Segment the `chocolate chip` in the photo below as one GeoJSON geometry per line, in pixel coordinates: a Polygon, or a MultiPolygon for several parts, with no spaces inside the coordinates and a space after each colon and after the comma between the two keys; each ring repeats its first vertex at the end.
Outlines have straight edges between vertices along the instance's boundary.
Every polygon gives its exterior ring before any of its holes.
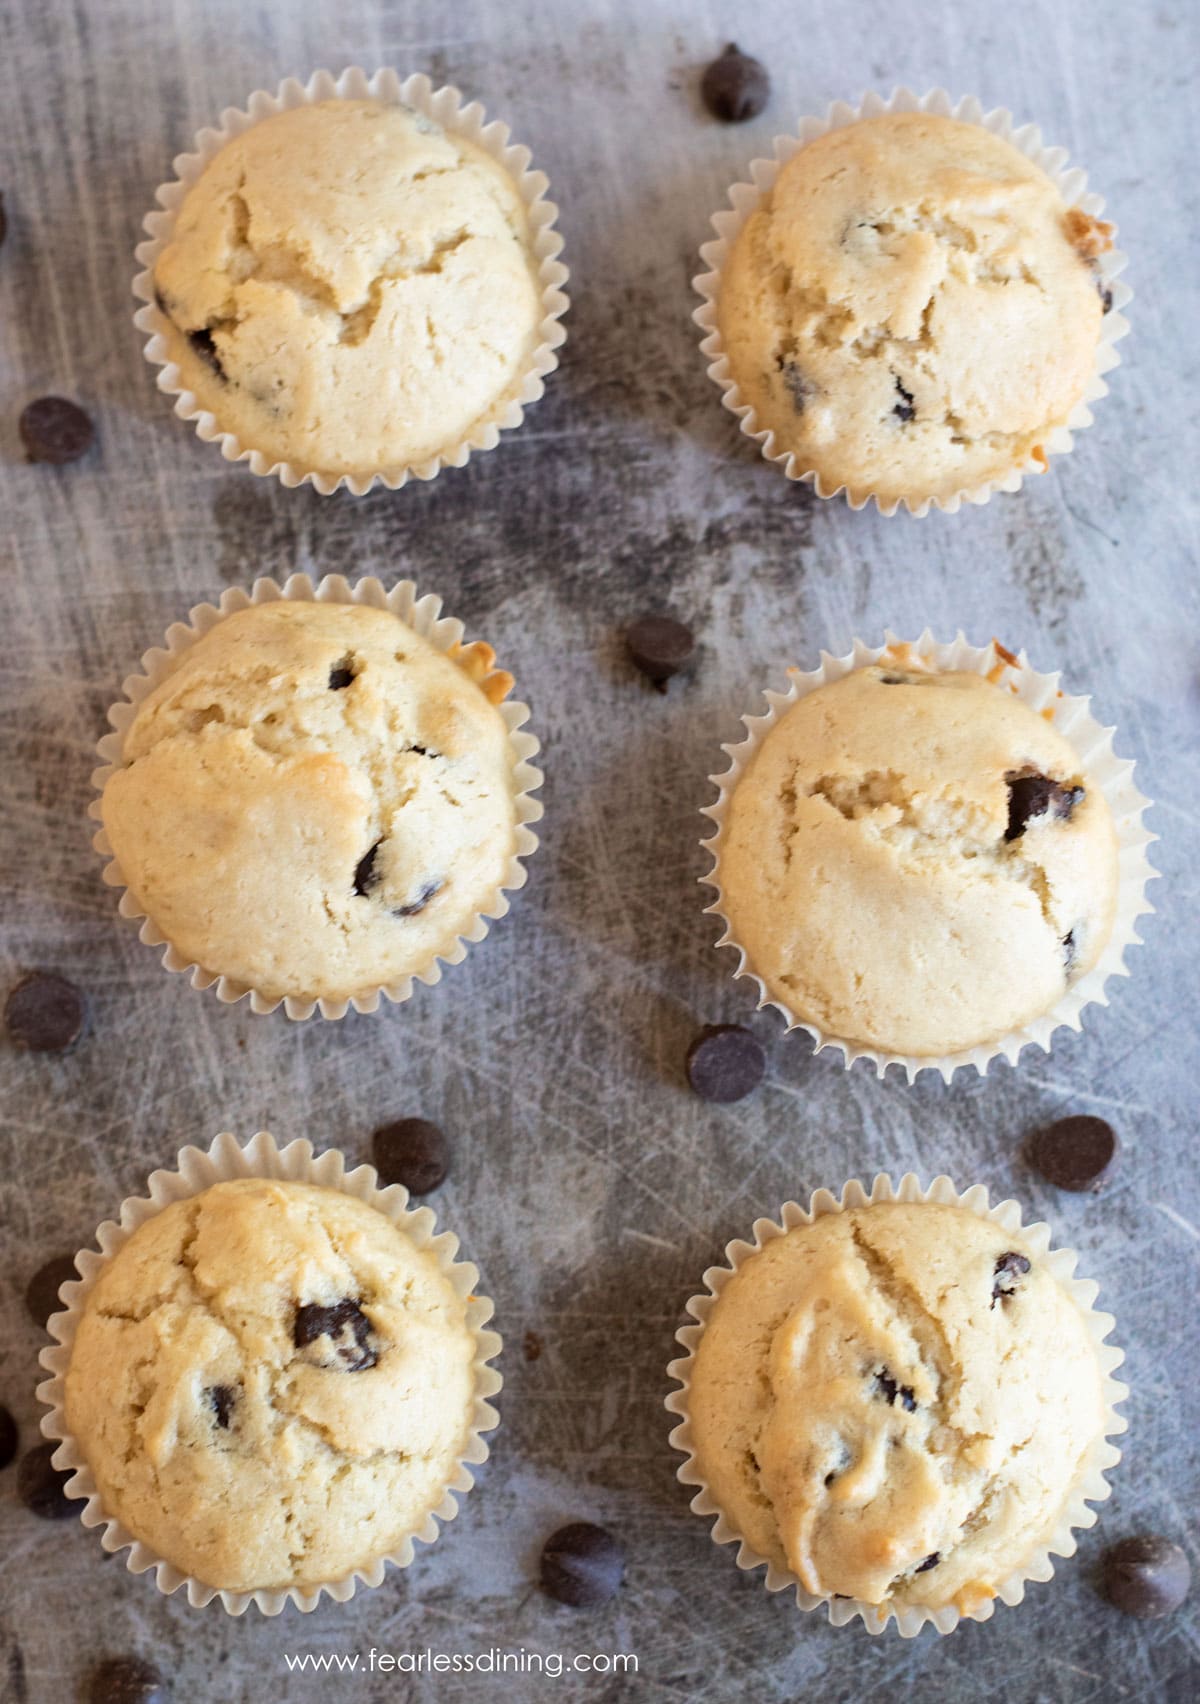
{"type": "Polygon", "coordinates": [[[297,1307],[293,1328],[293,1340],[296,1348],[303,1348],[327,1336],[333,1345],[335,1354],[346,1370],[356,1372],[369,1369],[377,1364],[380,1355],[370,1341],[371,1325],[357,1302],[348,1298],[330,1306],[307,1304],[297,1307]]]}
{"type": "Polygon", "coordinates": [[[907,422],[914,418],[916,412],[913,394],[907,390],[897,376],[895,380],[895,388],[901,400],[895,404],[891,412],[903,422],[907,422]]]}
{"type": "Polygon", "coordinates": [[[921,1573],[930,1570],[938,1565],[940,1561],[940,1553],[935,1551],[920,1562],[914,1570],[914,1573],[921,1573]]]}
{"type": "Polygon", "coordinates": [[[38,1269],[29,1280],[25,1290],[25,1304],[35,1324],[44,1329],[50,1317],[64,1306],[59,1297],[60,1286],[65,1282],[78,1280],[79,1276],[73,1257],[65,1255],[53,1258],[38,1269]]]}
{"type": "Polygon", "coordinates": [[[376,1130],[372,1138],[372,1156],[382,1188],[399,1183],[415,1196],[425,1195],[440,1186],[447,1176],[450,1151],[445,1137],[438,1125],[419,1117],[409,1117],[388,1124],[376,1130]]]}
{"type": "Polygon", "coordinates": [[[78,1513],[78,1508],[65,1494],[64,1488],[74,1470],[55,1468],[50,1460],[58,1445],[54,1442],[48,1441],[34,1447],[21,1458],[18,1468],[17,1488],[20,1499],[29,1510],[40,1518],[51,1520],[62,1519],[78,1513]]]}
{"type": "Polygon", "coordinates": [[[405,918],[419,914],[440,891],[444,885],[441,880],[435,880],[424,886],[413,900],[404,905],[393,908],[393,915],[399,918],[405,918]]]}
{"type": "Polygon", "coordinates": [[[537,1332],[528,1329],[524,1334],[522,1346],[523,1357],[527,1363],[537,1362],[541,1355],[543,1350],[543,1340],[537,1332]]]}
{"type": "Polygon", "coordinates": [[[1031,1270],[1031,1262],[1027,1257],[1014,1251],[1003,1253],[997,1260],[994,1269],[994,1280],[990,1309],[994,1309],[997,1301],[1007,1302],[1017,1289],[1017,1280],[1031,1270]]]}
{"type": "Polygon", "coordinates": [[[224,381],[227,377],[211,332],[207,327],[187,331],[188,341],[194,351],[200,358],[214,373],[217,377],[224,381]]]}
{"type": "Polygon", "coordinates": [[[691,1088],[703,1100],[725,1104],[742,1100],[761,1084],[766,1070],[766,1055],[761,1042],[743,1026],[727,1024],[706,1026],[694,1037],[686,1057],[686,1071],[691,1088]]]}
{"type": "Polygon", "coordinates": [[[1075,961],[1076,955],[1076,946],[1073,928],[1062,938],[1061,943],[1065,970],[1070,971],[1075,961]]]}
{"type": "Polygon", "coordinates": [[[214,1411],[217,1425],[227,1431],[230,1427],[232,1414],[238,1395],[237,1387],[226,1385],[217,1385],[208,1388],[205,1393],[210,1405],[214,1411]]]}
{"type": "Polygon", "coordinates": [[[639,618],[625,629],[624,637],[629,656],[635,667],[662,691],[668,680],[680,671],[692,658],[695,646],[693,632],[686,625],[670,617],[652,615],[639,618]]]}
{"type": "Polygon", "coordinates": [[[84,996],[75,985],[55,973],[34,971],[22,978],[9,993],[5,1005],[5,1023],[10,1037],[17,1046],[32,1051],[66,1051],[80,1038],[86,1022],[87,1010],[84,996]]]}
{"type": "Polygon", "coordinates": [[[1097,279],[1097,288],[1102,304],[1102,314],[1106,315],[1111,311],[1113,304],[1113,293],[1111,288],[1106,286],[1102,279],[1097,279]]]}
{"type": "Polygon", "coordinates": [[[348,659],[343,659],[340,663],[334,666],[330,671],[328,679],[328,686],[330,690],[339,691],[348,687],[356,677],[348,659]]]}
{"type": "Polygon", "coordinates": [[[622,1584],[625,1565],[624,1549],[617,1539],[603,1527],[580,1521],[562,1527],[545,1542],[541,1559],[540,1578],[542,1589],[558,1602],[577,1608],[598,1608],[612,1599],[622,1584]]]}
{"type": "Polygon", "coordinates": [[[780,357],[777,363],[783,382],[794,410],[798,415],[802,415],[808,401],[817,394],[815,386],[805,376],[801,369],[794,361],[780,357]]]}
{"type": "Polygon", "coordinates": [[[1057,818],[1068,820],[1076,805],[1086,796],[1083,786],[1066,786],[1037,772],[1014,772],[1005,776],[1009,794],[1008,822],[1004,837],[1008,843],[1023,835],[1030,822],[1052,811],[1057,818]]]}
{"type": "Polygon", "coordinates": [[[916,1411],[917,1403],[912,1388],[898,1384],[886,1367],[875,1373],[875,1383],[878,1390],[882,1394],[889,1405],[895,1406],[898,1402],[901,1407],[910,1412],[916,1411]]]}
{"type": "Polygon", "coordinates": [[[18,1429],[11,1413],[6,1407],[0,1407],[0,1469],[7,1467],[16,1456],[18,1444],[18,1429]]]}
{"type": "Polygon", "coordinates": [[[742,122],[758,116],[766,107],[770,92],[769,76],[760,61],[741,52],[734,43],[729,43],[719,57],[706,68],[701,81],[701,94],[707,108],[716,118],[729,123],[742,122]]]}
{"type": "Polygon", "coordinates": [[[1190,1589],[1191,1569],[1187,1556],[1179,1546],[1161,1535],[1140,1535],[1124,1539],[1108,1549],[1103,1560],[1104,1589],[1109,1601],[1125,1613],[1143,1619],[1154,1619],[1170,1614],[1183,1603],[1190,1589]]]}
{"type": "Polygon", "coordinates": [[[376,857],[382,841],[376,841],[356,866],[353,881],[353,890],[357,896],[367,896],[370,891],[380,880],[380,875],[375,868],[376,857]]]}
{"type": "Polygon", "coordinates": [[[61,397],[44,397],[31,402],[23,411],[19,419],[19,430],[29,461],[63,466],[82,457],[93,444],[94,428],[88,415],[75,403],[61,397]]]}
{"type": "Polygon", "coordinates": [[[1117,1152],[1118,1142],[1111,1125],[1103,1119],[1092,1115],[1071,1115],[1056,1121],[1034,1132],[1026,1144],[1026,1156],[1031,1166],[1056,1187],[1074,1192],[1095,1191],[1102,1186],[1117,1152]]]}
{"type": "Polygon", "coordinates": [[[166,1704],[169,1697],[168,1683],[157,1668],[138,1657],[107,1658],[95,1668],[90,1676],[88,1696],[89,1704],[166,1704]]]}

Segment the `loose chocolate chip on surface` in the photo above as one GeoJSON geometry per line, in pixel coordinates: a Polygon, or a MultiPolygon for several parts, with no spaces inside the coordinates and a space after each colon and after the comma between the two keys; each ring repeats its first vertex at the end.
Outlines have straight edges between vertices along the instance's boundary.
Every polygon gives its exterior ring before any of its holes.
{"type": "Polygon", "coordinates": [[[211,331],[205,327],[187,332],[188,341],[195,352],[220,379],[224,380],[226,375],[217,349],[211,331]]]}
{"type": "Polygon", "coordinates": [[[356,677],[354,672],[346,660],[331,668],[328,679],[329,690],[338,691],[347,688],[356,677]]]}
{"type": "Polygon", "coordinates": [[[372,1138],[372,1157],[382,1188],[399,1183],[415,1196],[424,1195],[439,1187],[447,1175],[449,1164],[449,1150],[445,1136],[437,1125],[418,1116],[398,1120],[376,1129],[372,1138]]]}
{"type": "Polygon", "coordinates": [[[540,1358],[543,1351],[543,1341],[540,1335],[532,1330],[527,1330],[524,1335],[522,1345],[523,1357],[527,1363],[535,1362],[540,1358]]]}
{"type": "Polygon", "coordinates": [[[1191,1569],[1187,1556],[1179,1546],[1161,1535],[1139,1535],[1122,1540],[1105,1553],[1103,1564],[1104,1589],[1109,1600],[1124,1613],[1143,1619],[1152,1619],[1170,1614],[1182,1604],[1190,1591],[1191,1569]]]}
{"type": "Polygon", "coordinates": [[[17,1487],[20,1500],[33,1513],[43,1519],[62,1519],[78,1513],[78,1505],[66,1497],[64,1490],[65,1484],[72,1475],[72,1470],[55,1468],[51,1462],[51,1457],[58,1446],[55,1442],[48,1441],[33,1448],[22,1457],[19,1464],[17,1487]]]}
{"type": "Polygon", "coordinates": [[[443,884],[439,879],[425,885],[413,900],[404,905],[393,908],[393,915],[399,918],[404,918],[416,915],[423,911],[433,898],[441,891],[443,884]]]}
{"type": "Polygon", "coordinates": [[[94,1669],[90,1678],[88,1696],[89,1704],[167,1704],[169,1689],[165,1678],[154,1666],[138,1657],[107,1658],[94,1669]]]}
{"type": "Polygon", "coordinates": [[[935,1551],[921,1561],[914,1570],[915,1573],[921,1573],[930,1570],[939,1564],[940,1560],[940,1553],[935,1551]]]}
{"type": "Polygon", "coordinates": [[[729,43],[719,57],[708,65],[702,77],[701,92],[705,105],[714,116],[725,122],[743,122],[759,115],[767,105],[770,92],[769,76],[760,61],[741,52],[734,43],[729,43]]]}
{"type": "Polygon", "coordinates": [[[59,1298],[60,1287],[65,1282],[78,1280],[79,1276],[73,1257],[64,1255],[53,1258],[37,1270],[30,1279],[25,1290],[26,1307],[35,1324],[44,1329],[49,1318],[63,1306],[59,1298]]]}
{"type": "Polygon", "coordinates": [[[1030,822],[1052,811],[1056,817],[1068,821],[1074,808],[1086,794],[1082,786],[1065,786],[1039,773],[1013,773],[1006,777],[1009,795],[1008,822],[1004,837],[1007,843],[1023,835],[1030,822]]]}
{"type": "Polygon", "coordinates": [[[618,1540],[604,1528],[581,1521],[564,1526],[547,1540],[542,1552],[540,1577],[543,1590],[559,1602],[577,1608],[599,1607],[612,1599],[622,1584],[625,1565],[624,1549],[618,1540]]]}
{"type": "Polygon", "coordinates": [[[645,616],[630,624],[625,630],[625,641],[629,656],[635,667],[660,689],[692,659],[695,642],[691,629],[673,618],[661,616],[645,616]]]}
{"type": "Polygon", "coordinates": [[[894,1406],[898,1404],[907,1411],[914,1412],[917,1406],[915,1395],[911,1387],[900,1385],[885,1367],[875,1374],[876,1387],[890,1405],[894,1406]]]}
{"type": "Polygon", "coordinates": [[[353,888],[356,895],[365,897],[381,878],[375,867],[376,858],[381,842],[376,842],[361,859],[356,867],[353,880],[353,888]]]}
{"type": "Polygon", "coordinates": [[[913,394],[907,390],[897,377],[895,383],[896,390],[900,399],[893,408],[892,412],[903,422],[907,422],[914,418],[916,412],[913,394]]]}
{"type": "Polygon", "coordinates": [[[17,1046],[33,1051],[66,1051],[80,1038],[86,1019],[86,1002],[80,990],[64,978],[53,973],[34,971],[22,978],[9,993],[5,1005],[5,1022],[9,1035],[17,1046]]]}
{"type": "Polygon", "coordinates": [[[16,1456],[18,1444],[18,1430],[14,1419],[8,1408],[0,1407],[0,1469],[8,1466],[16,1456]]]}
{"type": "Polygon", "coordinates": [[[23,411],[19,420],[19,430],[29,461],[63,466],[82,457],[93,444],[94,428],[88,415],[76,404],[67,399],[58,397],[44,397],[31,402],[23,411]]]}
{"type": "Polygon", "coordinates": [[[990,1308],[994,1309],[997,1301],[1006,1302],[1015,1292],[1018,1286],[1016,1281],[1031,1270],[1031,1263],[1027,1257],[1014,1251],[1010,1251],[1003,1254],[997,1259],[994,1270],[994,1281],[990,1308]]]}
{"type": "Polygon", "coordinates": [[[701,1099],[724,1104],[740,1101],[761,1084],[766,1071],[766,1056],[762,1044],[751,1032],[739,1025],[714,1025],[703,1028],[692,1041],[686,1057],[686,1071],[691,1088],[701,1099]]]}
{"type": "Polygon", "coordinates": [[[336,1356],[347,1371],[356,1372],[369,1369],[377,1364],[379,1355],[370,1342],[371,1324],[356,1301],[348,1298],[331,1305],[307,1304],[297,1307],[293,1328],[293,1340],[296,1348],[303,1348],[327,1336],[333,1344],[336,1356]]]}
{"type": "Polygon", "coordinates": [[[1031,1166],[1049,1182],[1059,1188],[1076,1192],[1099,1189],[1107,1176],[1118,1148],[1115,1132],[1107,1121],[1092,1115],[1071,1115],[1035,1131],[1026,1144],[1026,1155],[1031,1166]]]}
{"type": "Polygon", "coordinates": [[[216,1423],[220,1428],[228,1430],[230,1426],[234,1407],[237,1399],[237,1390],[235,1386],[217,1385],[208,1388],[206,1392],[207,1399],[214,1412],[216,1423]]]}

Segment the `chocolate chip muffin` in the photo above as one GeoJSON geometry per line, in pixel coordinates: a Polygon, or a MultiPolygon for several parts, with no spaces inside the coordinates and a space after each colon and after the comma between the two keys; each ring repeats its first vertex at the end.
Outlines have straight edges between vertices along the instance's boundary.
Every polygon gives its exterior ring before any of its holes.
{"type": "Polygon", "coordinates": [[[101,803],[102,821],[122,877],[139,906],[185,959],[269,998],[352,1000],[427,970],[497,899],[516,845],[513,757],[498,702],[511,687],[511,677],[493,669],[491,648],[477,644],[446,655],[393,614],[367,605],[285,601],[254,605],[221,621],[191,647],[141,703],[124,737],[120,764],[107,779],[101,803]]]}
{"type": "Polygon", "coordinates": [[[1103,1378],[1081,1309],[1023,1237],[956,1205],[887,1203],[824,1216],[765,1243],[722,1288],[700,1338],[691,1376],[690,1412],[697,1465],[722,1513],[759,1555],[791,1570],[816,1597],[843,1596],[886,1608],[917,1605],[974,1613],[1054,1535],[1073,1489],[1097,1462],[1106,1420],[1103,1378]]]}
{"type": "Polygon", "coordinates": [[[1116,836],[1108,804],[1061,733],[1022,700],[979,674],[929,670],[906,652],[907,666],[893,666],[886,655],[879,665],[858,669],[801,697],[767,732],[734,787],[717,875],[730,930],[772,999],[834,1039],[887,1053],[932,1058],[997,1041],[1053,1008],[1069,985],[1094,967],[1110,935],[1117,894],[1116,836]]]}
{"type": "Polygon", "coordinates": [[[1008,142],[975,125],[919,111],[879,116],[828,132],[802,147],[786,164],[735,240],[719,286],[718,321],[733,378],[778,452],[792,452],[801,471],[817,473],[824,495],[843,488],[855,502],[874,494],[884,504],[946,499],[1029,466],[1045,466],[1045,442],[1081,399],[1093,369],[1104,307],[1094,260],[1110,244],[1109,227],[1066,205],[1049,177],[1008,142]]]}
{"type": "Polygon", "coordinates": [[[148,1219],[100,1272],[79,1322],[66,1379],[66,1422],[93,1472],[105,1512],[183,1572],[216,1589],[243,1592],[332,1583],[398,1548],[441,1502],[466,1449],[473,1419],[475,1342],[461,1301],[436,1260],[375,1208],[335,1190],[262,1178],[220,1183],[148,1219]]]}
{"type": "Polygon", "coordinates": [[[189,390],[242,445],[304,473],[363,475],[418,466],[454,449],[505,409],[527,371],[540,334],[540,292],[524,203],[511,177],[486,150],[408,108],[367,100],[333,100],[280,112],[227,141],[184,197],[172,234],[154,266],[154,285],[169,353],[189,390]]]}

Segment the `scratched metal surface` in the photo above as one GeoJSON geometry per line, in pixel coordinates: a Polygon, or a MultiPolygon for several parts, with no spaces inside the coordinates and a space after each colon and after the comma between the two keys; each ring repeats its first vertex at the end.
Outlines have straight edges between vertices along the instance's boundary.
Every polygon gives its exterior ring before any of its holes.
{"type": "Polygon", "coordinates": [[[5,1472],[1,1687],[15,1704],[75,1699],[95,1658],[129,1649],[158,1657],[184,1699],[680,1699],[1186,1700],[1200,1695],[1195,1614],[1141,1626],[1104,1608],[1094,1584],[1103,1539],[1148,1526],[1197,1542],[1195,936],[1198,782],[1194,461],[1197,122],[1184,85],[1198,42],[1187,2],[886,0],[823,9],[645,0],[431,4],[4,0],[0,87],[9,236],[0,256],[4,987],[27,965],[57,966],[90,992],[92,1033],[67,1059],[0,1054],[3,1100],[0,1392],[33,1442],[36,1333],[20,1303],[25,1278],[48,1255],[73,1248],[183,1142],[263,1127],[363,1156],[375,1123],[418,1110],[453,1133],[456,1164],[435,1205],[479,1265],[507,1341],[502,1431],[461,1516],[407,1574],[341,1608],[237,1622],[160,1597],[75,1524],[43,1525],[21,1509],[5,1472]],[[914,1645],[831,1628],[739,1573],[686,1508],[661,1406],[680,1306],[727,1239],[787,1198],[884,1167],[978,1180],[1052,1221],[1117,1313],[1133,1386],[1128,1450],[1099,1527],[1021,1609],[914,1645]],[[911,1088],[815,1059],[733,985],[700,908],[697,810],[739,716],[785,668],[891,624],[910,635],[925,624],[1019,645],[1094,697],[1157,803],[1159,910],[1110,1009],[1016,1070],[911,1088]],[[511,917],[437,988],[382,1016],[293,1027],[196,994],[119,924],[84,825],[93,745],[124,672],[186,607],[263,572],[414,575],[513,667],[546,749],[545,842],[511,917]],[[552,177],[574,279],[566,360],[523,432],[461,473],[363,502],[288,492],[229,467],[170,416],[130,327],[130,256],[154,187],[205,120],[286,74],[354,62],[428,69],[507,117],[552,177]],[[1113,394],[1071,458],[1017,497],[921,524],[820,504],[761,464],[719,409],[695,351],[687,280],[723,190],[797,113],[899,81],[945,84],[1036,119],[1089,168],[1120,224],[1138,297],[1113,394]],[[286,1653],[361,1653],[634,1650],[640,1680],[300,1679],[287,1673],[286,1653]],[[1017,1157],[1024,1132],[1063,1108],[1110,1114],[1126,1146],[1119,1175],[1101,1200],[1065,1198],[1039,1185],[1017,1157]],[[543,1535],[574,1516],[604,1520],[629,1544],[628,1584],[609,1610],[581,1615],[546,1603],[533,1584],[543,1535]],[[771,1044],[771,1079],[754,1100],[728,1111],[701,1106],[682,1087],[681,1055],[700,1021],[748,1020],[771,1044]],[[776,93],[768,115],[739,130],[707,121],[695,98],[698,66],[735,31],[770,63],[776,93]],[[658,697],[621,660],[618,624],[650,605],[677,610],[703,638],[695,680],[658,697]],[[47,390],[82,397],[98,419],[99,451],[63,472],[23,465],[14,428],[20,405],[47,390]]]}

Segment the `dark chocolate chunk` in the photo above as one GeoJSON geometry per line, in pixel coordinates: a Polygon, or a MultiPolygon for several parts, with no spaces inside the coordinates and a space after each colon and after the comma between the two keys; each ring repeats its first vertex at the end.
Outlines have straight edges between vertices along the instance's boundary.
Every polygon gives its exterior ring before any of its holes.
{"type": "Polygon", "coordinates": [[[921,1573],[930,1570],[939,1564],[940,1560],[940,1553],[935,1551],[921,1561],[914,1570],[915,1573],[921,1573]]]}
{"type": "Polygon", "coordinates": [[[1110,1124],[1102,1118],[1081,1114],[1064,1117],[1034,1132],[1027,1142],[1026,1155],[1031,1166],[1055,1187],[1076,1192],[1099,1190],[1106,1177],[1117,1152],[1117,1138],[1110,1124]]]}
{"type": "Polygon", "coordinates": [[[805,376],[801,369],[794,361],[781,357],[778,361],[779,370],[793,408],[798,415],[803,414],[806,404],[816,392],[814,385],[805,376]]]}
{"type": "Polygon", "coordinates": [[[59,1311],[64,1305],[59,1298],[60,1287],[65,1282],[78,1280],[79,1276],[73,1256],[63,1255],[52,1259],[39,1268],[29,1280],[25,1290],[25,1300],[28,1311],[35,1324],[44,1329],[51,1315],[59,1311]]]}
{"type": "Polygon", "coordinates": [[[350,665],[350,660],[346,658],[332,668],[329,673],[328,684],[330,690],[337,691],[347,688],[356,677],[355,672],[350,665]]]}
{"type": "Polygon", "coordinates": [[[70,400],[59,397],[44,397],[31,402],[23,411],[19,419],[19,430],[29,461],[63,466],[82,457],[92,445],[95,436],[92,421],[84,410],[70,400]]]}
{"type": "Polygon", "coordinates": [[[117,1657],[104,1660],[92,1672],[89,1682],[88,1704],[167,1704],[170,1694],[168,1683],[158,1669],[139,1657],[117,1657]]]}
{"type": "Polygon", "coordinates": [[[1076,946],[1073,928],[1062,939],[1061,944],[1063,952],[1064,968],[1069,972],[1074,964],[1076,953],[1076,946]]]}
{"type": "Polygon", "coordinates": [[[693,632],[686,625],[670,617],[650,615],[639,618],[625,629],[624,637],[629,656],[635,667],[660,689],[692,659],[695,646],[693,632]]]}
{"type": "Polygon", "coordinates": [[[1102,303],[1102,314],[1106,315],[1111,311],[1113,304],[1113,293],[1111,288],[1106,286],[1102,279],[1097,279],[1097,287],[1102,303]]]}
{"type": "Polygon", "coordinates": [[[18,1444],[18,1429],[11,1413],[6,1407],[0,1407],[0,1470],[8,1466],[16,1456],[18,1444]]]}
{"type": "Polygon", "coordinates": [[[1104,1589],[1109,1601],[1125,1613],[1143,1619],[1154,1619],[1170,1614],[1182,1604],[1190,1591],[1191,1569],[1187,1554],[1177,1545],[1162,1535],[1136,1535],[1123,1540],[1108,1549],[1103,1560],[1104,1589]]]}
{"type": "Polygon", "coordinates": [[[900,399],[894,406],[892,412],[902,422],[907,422],[914,418],[916,413],[913,394],[907,390],[897,376],[895,380],[895,387],[900,399]]]}
{"type": "Polygon", "coordinates": [[[701,94],[707,108],[717,118],[729,123],[743,122],[759,115],[767,105],[770,92],[769,76],[760,61],[741,52],[734,43],[729,43],[719,57],[706,68],[701,81],[701,94]]]}
{"type": "Polygon", "coordinates": [[[227,1385],[215,1385],[207,1389],[205,1394],[215,1414],[216,1423],[220,1428],[229,1430],[233,1411],[238,1395],[236,1387],[227,1385]]]}
{"type": "Polygon", "coordinates": [[[17,1046],[33,1051],[66,1051],[79,1039],[84,1029],[87,1012],[85,998],[77,987],[58,974],[35,970],[23,977],[10,992],[5,1003],[5,1023],[10,1037],[17,1046]]]}
{"type": "Polygon", "coordinates": [[[917,1406],[915,1395],[911,1387],[900,1385],[885,1367],[875,1373],[875,1383],[878,1390],[884,1397],[888,1404],[894,1406],[898,1404],[907,1411],[914,1412],[917,1406]]]}
{"type": "Polygon", "coordinates": [[[1003,1254],[997,1259],[994,1269],[994,1281],[990,1308],[994,1309],[997,1301],[1006,1302],[1015,1292],[1018,1286],[1017,1280],[1031,1270],[1031,1261],[1025,1256],[1013,1250],[1003,1254]]]}
{"type": "Polygon", "coordinates": [[[441,880],[434,880],[423,887],[413,900],[402,906],[393,908],[393,915],[400,918],[410,917],[419,914],[440,891],[444,885],[441,880]]]}
{"type": "Polygon", "coordinates": [[[739,1101],[755,1090],[763,1080],[766,1068],[766,1055],[762,1044],[750,1031],[739,1025],[708,1025],[700,1031],[690,1045],[686,1058],[686,1071],[691,1088],[701,1099],[724,1104],[739,1101]]]}
{"type": "Polygon", "coordinates": [[[74,1470],[54,1468],[50,1459],[58,1446],[54,1441],[47,1441],[34,1447],[21,1458],[18,1468],[17,1490],[21,1501],[33,1513],[41,1518],[51,1520],[67,1518],[79,1512],[79,1506],[65,1495],[64,1488],[74,1470]]]}
{"type": "Polygon", "coordinates": [[[226,376],[211,330],[206,327],[187,331],[188,341],[194,351],[223,382],[226,376]]]}
{"type": "Polygon", "coordinates": [[[353,881],[353,888],[356,895],[365,897],[380,879],[380,874],[375,868],[376,857],[382,841],[377,841],[360,860],[355,870],[353,881]]]}
{"type": "Polygon", "coordinates": [[[616,1538],[603,1527],[580,1521],[562,1527],[545,1542],[541,1559],[540,1578],[542,1589],[558,1602],[577,1608],[598,1608],[612,1599],[622,1584],[625,1566],[624,1548],[616,1538]]]}
{"type": "Polygon", "coordinates": [[[378,1363],[378,1352],[371,1342],[371,1325],[357,1302],[347,1298],[331,1306],[307,1304],[297,1307],[293,1328],[293,1340],[296,1348],[303,1348],[327,1336],[333,1344],[336,1356],[347,1371],[356,1372],[369,1369],[378,1363]]]}
{"type": "Polygon", "coordinates": [[[399,1183],[415,1196],[425,1195],[441,1185],[448,1173],[449,1151],[445,1136],[437,1125],[420,1117],[408,1117],[388,1124],[376,1130],[372,1138],[372,1156],[382,1188],[399,1183]]]}
{"type": "Polygon", "coordinates": [[[1057,818],[1068,820],[1075,806],[1086,796],[1083,786],[1066,786],[1036,772],[1014,773],[1006,777],[1009,795],[1008,822],[1004,838],[1008,843],[1023,835],[1030,822],[1052,811],[1057,818]]]}

